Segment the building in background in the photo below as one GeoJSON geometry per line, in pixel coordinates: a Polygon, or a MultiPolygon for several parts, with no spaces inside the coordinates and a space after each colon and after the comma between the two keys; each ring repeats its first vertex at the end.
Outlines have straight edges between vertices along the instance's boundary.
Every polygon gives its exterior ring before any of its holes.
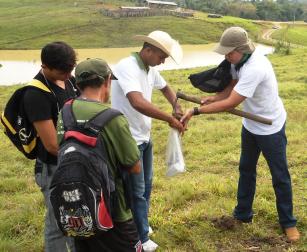
{"type": "Polygon", "coordinates": [[[146,5],[150,8],[168,9],[176,9],[178,7],[177,3],[168,1],[160,1],[150,0],[146,0],[144,1],[146,5]]]}

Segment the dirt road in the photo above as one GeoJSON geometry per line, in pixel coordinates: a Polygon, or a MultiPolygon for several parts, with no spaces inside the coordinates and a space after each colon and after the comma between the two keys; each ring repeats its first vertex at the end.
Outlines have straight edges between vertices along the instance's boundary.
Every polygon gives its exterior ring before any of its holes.
{"type": "Polygon", "coordinates": [[[264,30],[263,35],[262,33],[262,37],[265,41],[266,40],[273,42],[276,42],[276,40],[272,39],[271,36],[275,31],[282,28],[280,24],[280,23],[275,22],[273,23],[272,24],[272,28],[270,29],[264,30]]]}

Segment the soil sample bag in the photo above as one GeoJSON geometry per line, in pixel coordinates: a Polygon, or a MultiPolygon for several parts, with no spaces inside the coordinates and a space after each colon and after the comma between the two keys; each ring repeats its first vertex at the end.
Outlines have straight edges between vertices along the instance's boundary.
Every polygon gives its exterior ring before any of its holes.
{"type": "Polygon", "coordinates": [[[179,173],[181,173],[185,171],[185,164],[182,152],[180,136],[178,130],[171,128],[168,139],[166,150],[166,163],[167,167],[166,176],[173,176],[179,173]]]}

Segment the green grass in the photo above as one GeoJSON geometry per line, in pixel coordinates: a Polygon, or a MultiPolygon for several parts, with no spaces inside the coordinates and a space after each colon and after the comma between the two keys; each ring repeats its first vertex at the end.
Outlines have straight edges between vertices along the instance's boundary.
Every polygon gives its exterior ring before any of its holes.
{"type": "MultiPolygon", "coordinates": [[[[230,114],[204,115],[192,119],[182,140],[187,172],[172,178],[165,178],[165,149],[169,128],[165,123],[154,120],[152,135],[154,143],[155,167],[154,184],[150,215],[150,222],[155,232],[153,238],[160,246],[159,251],[181,252],[194,251],[247,251],[253,248],[259,251],[307,251],[306,183],[307,163],[306,153],[307,125],[307,86],[306,67],[307,50],[295,50],[289,55],[270,55],[279,80],[280,94],[287,109],[288,161],[293,184],[294,202],[294,212],[298,219],[298,227],[303,235],[301,241],[294,245],[287,244],[278,225],[275,200],[269,171],[263,156],[259,161],[256,196],[254,206],[256,214],[253,224],[239,226],[232,229],[224,229],[216,224],[221,217],[230,215],[235,204],[238,175],[237,169],[240,152],[240,139],[241,119],[230,114]]],[[[243,26],[257,42],[263,26],[247,20],[225,16],[221,19],[206,18],[208,14],[197,12],[195,18],[157,17],[112,19],[103,16],[98,12],[102,1],[90,0],[45,1],[41,0],[0,0],[0,49],[39,49],[48,42],[55,40],[64,40],[76,48],[125,47],[139,45],[130,38],[136,34],[145,34],[157,29],[166,30],[183,44],[201,44],[217,41],[225,28],[234,25],[243,26]]],[[[43,251],[44,205],[42,195],[34,181],[33,170],[34,162],[24,159],[11,144],[2,132],[0,132],[0,145],[2,152],[0,156],[0,251],[43,251]]],[[[187,70],[165,71],[162,74],[175,90],[180,89],[186,93],[200,96],[204,94],[190,86],[187,79],[189,74],[203,70],[199,68],[187,70]]],[[[291,43],[307,44],[304,27],[288,28],[288,33],[291,43]]],[[[9,97],[18,86],[5,87],[0,85],[0,112],[9,97]]],[[[171,112],[171,108],[159,93],[155,92],[152,101],[164,110],[171,112]]],[[[105,4],[110,7],[132,4],[128,1],[106,0],[105,4]]],[[[191,108],[193,104],[181,101],[184,108],[191,108]]]]}
{"type": "Polygon", "coordinates": [[[73,0],[61,1],[29,0],[25,1],[11,0],[2,0],[0,3],[0,49],[39,49],[49,42],[56,40],[63,40],[77,48],[125,47],[140,45],[131,38],[136,34],[146,34],[157,29],[168,32],[183,44],[204,44],[217,41],[225,28],[234,25],[240,25],[246,28],[255,37],[261,26],[250,21],[238,18],[226,17],[218,21],[214,19],[205,18],[207,14],[197,13],[195,18],[180,18],[168,16],[158,17],[130,18],[124,18],[116,19],[103,16],[99,10],[105,6],[113,7],[132,3],[120,1],[109,1],[104,5],[94,0],[89,0],[77,1],[73,0]],[[78,2],[77,7],[73,4],[78,2]]]}
{"type": "Polygon", "coordinates": [[[281,29],[274,32],[272,37],[275,39],[281,40],[289,42],[293,44],[302,45],[306,45],[307,43],[307,25],[288,25],[286,26],[285,26],[281,29]]]}
{"type": "Polygon", "coordinates": [[[234,26],[240,26],[244,28],[248,31],[249,35],[257,41],[262,29],[264,25],[260,23],[255,23],[251,20],[249,20],[241,18],[229,16],[224,16],[221,18],[208,18],[208,13],[198,12],[197,11],[194,15],[195,19],[199,19],[209,23],[211,25],[215,25],[222,28],[223,25],[227,27],[234,26]]]}
{"type": "MultiPolygon", "coordinates": [[[[187,172],[172,178],[165,177],[165,149],[169,128],[166,123],[154,120],[152,134],[154,145],[154,164],[155,170],[150,217],[150,223],[154,230],[153,240],[160,245],[159,251],[179,252],[202,251],[245,251],[254,249],[254,251],[307,251],[306,183],[307,161],[306,151],[307,127],[307,91],[305,70],[307,66],[307,50],[295,49],[292,55],[283,56],[277,55],[270,56],[278,77],[280,93],[288,113],[287,128],[289,169],[292,177],[294,201],[294,212],[298,220],[298,226],[303,236],[297,244],[292,245],[285,242],[278,224],[274,195],[269,170],[263,157],[260,158],[258,167],[257,190],[254,205],[255,217],[253,223],[226,229],[217,224],[221,217],[230,215],[236,202],[236,193],[238,177],[238,163],[240,152],[240,139],[241,119],[227,113],[204,115],[193,118],[182,140],[187,172]]],[[[25,159],[16,151],[1,131],[0,136],[0,145],[2,152],[0,158],[0,251],[43,251],[43,226],[44,206],[42,196],[34,182],[33,169],[33,162],[25,159]]],[[[191,87],[187,79],[188,75],[202,68],[185,70],[165,71],[161,73],[176,91],[180,89],[186,93],[200,96],[205,94],[191,87]]],[[[0,85],[0,112],[12,92],[17,86],[5,87],[0,85]]],[[[164,110],[171,112],[171,108],[159,93],[155,92],[152,101],[164,110]]],[[[183,108],[191,108],[193,104],[181,101],[183,108]]]]}

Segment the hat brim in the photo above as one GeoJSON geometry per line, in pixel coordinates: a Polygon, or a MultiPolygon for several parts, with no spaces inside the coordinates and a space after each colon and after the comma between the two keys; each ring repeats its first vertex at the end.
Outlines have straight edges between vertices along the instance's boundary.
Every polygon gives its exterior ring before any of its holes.
{"type": "Polygon", "coordinates": [[[178,64],[180,64],[181,61],[183,56],[182,49],[178,42],[174,40],[174,44],[172,48],[172,51],[170,51],[161,44],[161,43],[154,39],[145,35],[135,35],[133,38],[136,40],[146,42],[160,49],[169,56],[178,64]]]}
{"type": "MultiPolygon", "coordinates": [[[[103,80],[105,79],[101,78],[103,77],[95,74],[94,77],[94,78],[93,77],[93,76],[88,77],[90,78],[82,78],[78,76],[75,76],[76,81],[76,85],[77,84],[84,81],[88,81],[88,80],[99,78],[103,80]]],[[[114,75],[112,71],[108,74],[111,74],[111,80],[118,80],[116,76],[114,75]]]]}
{"type": "Polygon", "coordinates": [[[241,46],[235,47],[227,47],[223,46],[218,43],[216,46],[213,50],[214,51],[220,54],[225,55],[229,53],[237,48],[243,47],[244,46],[248,47],[247,53],[252,53],[255,49],[255,47],[252,41],[250,40],[249,39],[248,43],[245,44],[241,46]]]}
{"type": "Polygon", "coordinates": [[[222,55],[225,55],[229,53],[235,49],[237,47],[228,47],[222,46],[219,44],[212,50],[222,55]]]}

